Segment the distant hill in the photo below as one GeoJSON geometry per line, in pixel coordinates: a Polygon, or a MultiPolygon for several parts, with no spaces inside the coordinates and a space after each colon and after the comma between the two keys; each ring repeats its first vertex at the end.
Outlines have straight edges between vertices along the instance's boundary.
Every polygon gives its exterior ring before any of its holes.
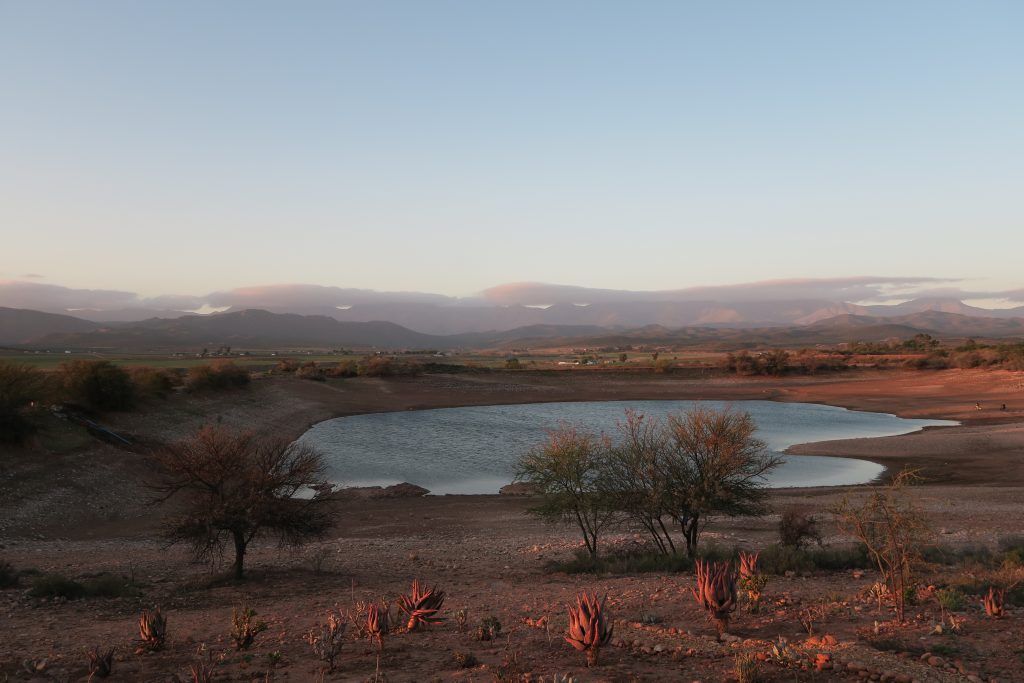
{"type": "Polygon", "coordinates": [[[125,325],[112,326],[78,333],[55,333],[32,340],[35,345],[61,345],[78,348],[161,349],[230,346],[256,348],[294,347],[429,348],[437,345],[439,338],[415,332],[390,322],[341,322],[325,316],[305,316],[294,314],[277,314],[259,310],[247,310],[238,312],[170,319],[156,318],[125,325]]]}
{"type": "Polygon", "coordinates": [[[66,315],[47,313],[31,310],[0,307],[0,345],[20,345],[49,334],[76,334],[88,332],[100,328],[98,324],[66,315]]]}
{"type": "Polygon", "coordinates": [[[99,324],[71,317],[23,310],[0,308],[0,344],[57,348],[131,350],[179,350],[229,346],[260,349],[289,348],[426,349],[508,349],[564,347],[610,347],[640,345],[681,346],[732,349],[760,346],[793,347],[906,338],[923,332],[941,338],[1024,338],[1024,318],[981,317],[931,310],[890,317],[847,312],[802,325],[744,326],[737,324],[670,326],[663,325],[621,326],[535,324],[507,330],[445,335],[420,333],[388,321],[348,322],[321,315],[303,315],[252,310],[174,318],[156,318],[130,323],[99,324]]]}

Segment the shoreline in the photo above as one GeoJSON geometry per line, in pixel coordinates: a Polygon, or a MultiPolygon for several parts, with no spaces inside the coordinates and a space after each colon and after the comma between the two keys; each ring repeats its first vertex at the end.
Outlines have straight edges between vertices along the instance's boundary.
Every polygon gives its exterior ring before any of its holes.
{"type": "MultiPolygon", "coordinates": [[[[367,413],[328,418],[316,423],[299,437],[328,454],[333,477],[326,482],[335,485],[338,491],[379,491],[384,488],[404,484],[429,489],[428,495],[525,495],[502,491],[517,483],[511,474],[500,472],[510,466],[509,453],[500,443],[475,443],[469,452],[496,452],[502,454],[485,465],[495,471],[474,471],[471,476],[440,481],[427,470],[406,441],[393,445],[388,454],[406,463],[405,472],[361,471],[352,484],[338,473],[348,463],[359,463],[361,458],[345,458],[345,433],[351,428],[358,432],[357,442],[364,443],[376,424],[359,421],[349,426],[336,421],[380,415],[399,415],[412,410],[367,413]],[[319,437],[305,438],[320,430],[319,437]]],[[[891,476],[887,464],[868,458],[856,458],[832,454],[820,455],[814,451],[816,445],[849,438],[840,427],[834,438],[799,441],[801,428],[797,426],[785,443],[769,446],[770,452],[788,457],[782,467],[768,478],[767,488],[773,490],[845,487],[877,484],[891,476]],[[814,475],[799,476],[802,458],[817,459],[805,462],[807,466],[821,471],[814,475]],[[844,464],[831,465],[821,462],[822,458],[843,460],[844,464]],[[791,449],[804,446],[811,452],[793,453],[791,449]]],[[[906,421],[925,422],[918,418],[900,418],[890,413],[858,410],[824,404],[756,399],[741,399],[734,402],[715,401],[736,410],[759,412],[751,403],[831,408],[850,414],[881,417],[891,418],[898,423],[856,424],[848,426],[853,432],[874,431],[873,435],[853,436],[859,439],[873,439],[909,435],[923,430],[961,426],[961,422],[949,421],[945,424],[899,424],[906,421]]],[[[478,408],[494,408],[504,423],[513,416],[501,412],[503,408],[548,406],[554,403],[589,406],[579,418],[584,420],[595,411],[608,412],[600,404],[617,403],[659,416],[666,408],[637,405],[641,403],[678,403],[677,410],[686,409],[692,399],[653,399],[590,401],[571,400],[539,403],[495,404],[412,409],[417,412],[454,411],[478,408]]],[[[402,417],[387,421],[388,435],[404,431],[402,417]]],[[[819,418],[808,427],[819,430],[830,421],[828,416],[812,410],[819,418]]],[[[445,418],[441,418],[440,438],[450,438],[445,418]]],[[[772,409],[760,420],[770,426],[777,411],[772,409]]],[[[373,447],[367,455],[371,461],[377,462],[380,448],[373,447]]],[[[543,421],[554,421],[557,416],[544,412],[543,421]]],[[[433,424],[433,417],[424,417],[429,425],[433,424]]],[[[523,446],[517,440],[517,450],[523,446]]]]}

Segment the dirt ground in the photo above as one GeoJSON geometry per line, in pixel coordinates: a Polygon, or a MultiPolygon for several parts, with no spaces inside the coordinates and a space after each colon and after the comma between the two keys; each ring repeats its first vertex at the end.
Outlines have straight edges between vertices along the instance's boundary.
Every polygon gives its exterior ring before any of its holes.
{"type": "MultiPolygon", "coordinates": [[[[433,496],[382,500],[354,493],[337,499],[337,523],[326,542],[296,550],[258,544],[249,559],[250,579],[240,584],[216,580],[219,568],[193,563],[185,547],[165,547],[158,534],[161,510],[149,505],[151,472],[145,455],[89,442],[47,449],[41,444],[3,453],[0,474],[0,558],[16,568],[83,578],[107,572],[131,577],[140,595],[55,602],[26,596],[30,576],[0,594],[0,680],[87,680],[85,646],[117,647],[112,681],[192,680],[188,667],[205,657],[216,662],[214,680],[304,681],[547,680],[570,671],[578,681],[735,681],[735,657],[741,651],[760,657],[761,681],[888,680],[925,681],[1024,680],[1024,611],[1011,609],[1001,621],[986,619],[972,594],[963,608],[960,633],[934,631],[944,615],[926,593],[908,612],[908,623],[894,627],[891,614],[864,596],[879,575],[871,570],[771,577],[761,613],[736,612],[727,641],[719,642],[689,592],[693,574],[572,575],[549,570],[548,562],[568,560],[581,544],[571,528],[546,526],[525,513],[531,501],[509,496],[433,496]],[[355,620],[334,672],[325,672],[302,637],[333,608],[355,615],[365,601],[396,598],[417,577],[447,592],[443,624],[386,638],[383,652],[355,637],[355,620]],[[564,642],[565,605],[584,589],[606,594],[616,632],[598,667],[586,669],[583,657],[564,642]],[[158,653],[135,653],[138,613],[158,605],[169,615],[169,645],[158,653]],[[250,604],[269,625],[250,650],[234,651],[228,638],[232,606],[250,604]],[[502,623],[500,638],[482,643],[473,637],[482,618],[493,615],[502,623]],[[822,613],[812,632],[832,638],[811,641],[799,618],[811,607],[822,613]],[[796,656],[790,664],[768,657],[781,636],[796,656]],[[827,654],[832,668],[800,670],[800,663],[827,654]],[[455,653],[472,654],[479,663],[460,669],[455,653]],[[468,627],[460,630],[456,614],[465,608],[468,627]]],[[[582,371],[429,376],[398,379],[355,379],[316,383],[282,376],[255,381],[250,389],[212,396],[176,396],[103,421],[147,446],[182,437],[203,423],[218,422],[297,435],[316,422],[345,414],[451,406],[574,400],[687,399],[807,401],[919,417],[961,420],[963,426],[938,428],[905,436],[797,446],[792,451],[867,458],[893,468],[921,466],[932,482],[913,493],[946,546],[991,545],[1024,529],[1024,373],[950,370],[935,372],[859,372],[841,376],[779,379],[631,376],[582,371]]],[[[715,520],[701,542],[723,548],[762,549],[776,540],[777,514],[758,519],[715,520]]],[[[850,492],[846,489],[793,489],[772,494],[776,511],[795,504],[820,512],[850,492]]],[[[609,550],[639,547],[644,538],[621,529],[608,537],[609,550]]],[[[952,570],[934,569],[925,579],[941,589],[952,570]]],[[[843,543],[823,514],[826,545],[843,543]]]]}

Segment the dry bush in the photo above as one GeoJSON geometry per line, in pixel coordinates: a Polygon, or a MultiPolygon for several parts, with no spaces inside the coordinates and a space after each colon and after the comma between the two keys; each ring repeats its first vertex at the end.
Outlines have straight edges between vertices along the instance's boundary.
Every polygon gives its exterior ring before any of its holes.
{"type": "Polygon", "coordinates": [[[319,624],[306,634],[306,640],[310,645],[315,656],[321,661],[327,663],[329,671],[334,671],[337,658],[340,654],[344,641],[345,633],[348,625],[340,614],[332,613],[328,614],[325,624],[319,624]]]}
{"type": "Polygon", "coordinates": [[[890,484],[858,498],[847,496],[833,509],[839,528],[854,537],[864,546],[883,577],[895,605],[898,621],[904,621],[908,589],[912,587],[915,568],[920,559],[922,548],[933,536],[932,530],[908,494],[907,488],[921,479],[917,470],[903,470],[890,484]]]}
{"type": "Polygon", "coordinates": [[[314,361],[309,361],[301,366],[295,375],[300,378],[315,381],[325,381],[326,378],[324,370],[318,366],[314,361]]]}
{"type": "Polygon", "coordinates": [[[354,377],[358,375],[358,366],[356,362],[352,360],[346,360],[339,362],[333,366],[325,370],[326,376],[332,378],[341,378],[354,377]]]}
{"type": "Polygon", "coordinates": [[[254,642],[257,635],[267,629],[268,625],[257,618],[257,612],[248,606],[232,609],[232,625],[230,633],[231,638],[237,650],[248,649],[254,642]]]}
{"type": "Polygon", "coordinates": [[[802,549],[807,546],[813,541],[820,546],[822,541],[821,534],[818,528],[818,521],[816,517],[808,512],[806,508],[798,506],[786,508],[781,514],[778,526],[779,541],[781,545],[802,549]]]}

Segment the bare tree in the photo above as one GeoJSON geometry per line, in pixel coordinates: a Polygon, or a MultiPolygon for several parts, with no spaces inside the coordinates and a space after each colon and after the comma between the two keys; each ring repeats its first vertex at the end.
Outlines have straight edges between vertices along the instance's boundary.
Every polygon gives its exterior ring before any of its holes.
{"type": "Polygon", "coordinates": [[[890,484],[859,498],[846,497],[833,509],[839,528],[861,542],[879,570],[893,599],[899,622],[904,620],[907,589],[912,586],[914,566],[919,559],[922,548],[932,537],[932,531],[927,521],[914,504],[906,489],[921,479],[919,470],[905,470],[895,476],[890,484]]]}
{"type": "Polygon", "coordinates": [[[581,430],[566,423],[549,432],[546,443],[533,449],[520,459],[516,480],[534,484],[541,498],[541,504],[530,509],[531,513],[550,521],[563,521],[575,523],[581,531],[587,549],[592,558],[597,556],[599,538],[602,531],[615,521],[616,514],[604,497],[600,480],[609,447],[607,439],[581,430]]]}
{"type": "Polygon", "coordinates": [[[297,494],[323,481],[324,467],[322,456],[314,447],[284,438],[237,431],[222,426],[206,426],[191,437],[162,449],[156,454],[165,471],[165,478],[154,486],[162,502],[176,496],[183,499],[184,513],[168,520],[166,531],[172,542],[188,542],[197,558],[219,557],[228,542],[233,544],[235,555],[233,573],[236,579],[243,578],[245,554],[250,543],[263,531],[276,535],[282,545],[296,545],[323,536],[332,525],[321,497],[299,498],[297,494]]]}

